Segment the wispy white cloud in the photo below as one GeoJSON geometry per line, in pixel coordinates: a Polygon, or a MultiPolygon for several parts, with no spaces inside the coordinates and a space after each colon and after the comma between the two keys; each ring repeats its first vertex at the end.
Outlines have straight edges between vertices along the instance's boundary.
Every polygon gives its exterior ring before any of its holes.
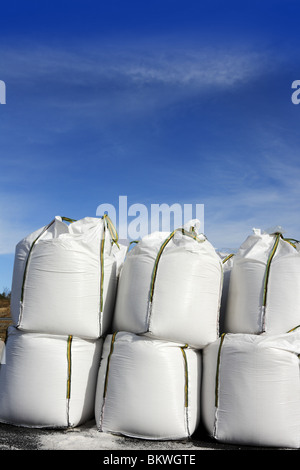
{"type": "Polygon", "coordinates": [[[273,155],[270,159],[255,159],[256,173],[262,177],[258,184],[253,184],[250,177],[248,182],[237,177],[235,184],[231,191],[226,191],[225,186],[216,196],[207,196],[205,207],[205,227],[214,240],[214,244],[219,247],[226,247],[233,250],[237,249],[244,240],[251,232],[254,227],[264,229],[280,225],[289,237],[300,239],[300,188],[299,184],[300,170],[294,163],[291,149],[286,155],[286,160],[273,155]]]}
{"type": "Polygon", "coordinates": [[[153,84],[157,83],[176,86],[187,86],[198,89],[204,86],[213,86],[229,87],[244,80],[249,80],[259,72],[262,65],[262,56],[258,53],[250,53],[242,54],[238,51],[223,51],[201,50],[189,51],[180,50],[163,51],[158,54],[153,53],[146,55],[141,62],[142,50],[137,55],[128,56],[125,64],[120,64],[119,71],[125,76],[129,77],[133,82],[145,84],[153,84]]]}
{"type": "Polygon", "coordinates": [[[17,69],[21,80],[36,77],[46,77],[68,82],[72,79],[71,83],[89,83],[98,77],[108,78],[114,75],[128,76],[135,81],[146,83],[159,82],[170,84],[193,84],[197,85],[218,83],[230,86],[240,80],[249,79],[257,74],[263,66],[267,67],[265,54],[260,51],[242,50],[238,48],[229,50],[225,47],[211,49],[202,47],[190,49],[178,48],[174,45],[159,46],[145,45],[141,43],[139,46],[125,45],[119,44],[114,47],[99,45],[88,46],[58,48],[45,45],[29,45],[19,48],[2,46],[1,55],[1,60],[6,76],[13,78],[17,69]],[[61,71],[66,73],[60,75],[61,71]]]}
{"type": "Polygon", "coordinates": [[[193,94],[209,89],[233,87],[240,84],[244,85],[268,69],[268,62],[264,53],[259,51],[220,48],[212,49],[202,47],[185,48],[169,43],[159,46],[155,43],[151,44],[106,46],[102,44],[76,47],[57,48],[44,45],[37,47],[28,45],[20,49],[2,47],[0,63],[8,84],[21,87],[35,95],[38,100],[42,100],[43,90],[45,99],[57,106],[72,105],[98,106],[97,95],[102,102],[108,92],[110,103],[114,98],[118,99],[125,94],[131,97],[130,92],[139,93],[138,97],[146,99],[158,97],[157,105],[162,97],[161,88],[167,100],[176,100],[183,93],[193,94]],[[74,93],[81,93],[82,100],[79,95],[74,101],[74,93]]]}

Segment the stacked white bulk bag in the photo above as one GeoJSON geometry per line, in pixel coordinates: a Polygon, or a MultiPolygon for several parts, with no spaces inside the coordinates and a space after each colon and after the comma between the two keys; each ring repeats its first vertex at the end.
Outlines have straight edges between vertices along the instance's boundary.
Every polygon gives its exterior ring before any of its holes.
{"type": "Polygon", "coordinates": [[[300,388],[299,373],[300,331],[296,331],[280,335],[225,334],[220,339],[204,348],[203,352],[202,403],[201,415],[208,433],[218,441],[231,444],[296,448],[300,448],[300,388]]]}
{"type": "Polygon", "coordinates": [[[154,338],[187,343],[192,347],[200,349],[218,338],[220,300],[222,285],[222,263],[215,250],[205,236],[197,232],[197,221],[191,221],[188,229],[184,227],[176,230],[171,233],[155,232],[145,237],[135,245],[126,258],[120,276],[113,322],[113,331],[126,331],[150,336],[154,338]]]}
{"type": "Polygon", "coordinates": [[[17,245],[16,249],[12,288],[11,308],[14,325],[9,331],[5,349],[5,361],[1,364],[0,377],[0,421],[16,425],[35,427],[67,427],[76,426],[93,417],[97,377],[103,341],[102,337],[111,327],[118,277],[126,252],[126,247],[119,245],[116,231],[107,214],[100,219],[87,217],[77,221],[56,216],[52,222],[26,237],[17,245]]]}
{"type": "Polygon", "coordinates": [[[58,427],[62,428],[76,426],[94,417],[94,409],[96,384],[103,339],[92,340],[68,336],[26,332],[19,330],[13,326],[9,326],[5,350],[6,354],[5,363],[0,366],[0,422],[29,427],[58,427]]]}
{"type": "Polygon", "coordinates": [[[56,217],[49,225],[45,226],[23,239],[16,248],[11,297],[11,314],[15,325],[22,330],[42,332],[53,334],[68,334],[96,339],[106,333],[111,325],[117,286],[117,269],[119,250],[109,217],[95,218],[87,217],[67,224],[64,218],[56,217]]]}
{"type": "Polygon", "coordinates": [[[262,232],[254,228],[254,233],[245,240],[234,257],[230,280],[225,323],[225,331],[233,333],[247,333],[258,334],[264,332],[271,334],[278,334],[286,332],[300,324],[300,253],[291,242],[283,238],[282,233],[278,230],[274,232],[262,232]]]}
{"type": "Polygon", "coordinates": [[[95,405],[95,411],[96,423],[99,431],[120,434],[132,437],[147,439],[181,439],[189,437],[197,427],[200,415],[200,404],[199,400],[201,367],[201,358],[200,351],[192,349],[183,344],[158,340],[125,332],[119,332],[107,336],[103,348],[101,363],[99,371],[95,405]]]}

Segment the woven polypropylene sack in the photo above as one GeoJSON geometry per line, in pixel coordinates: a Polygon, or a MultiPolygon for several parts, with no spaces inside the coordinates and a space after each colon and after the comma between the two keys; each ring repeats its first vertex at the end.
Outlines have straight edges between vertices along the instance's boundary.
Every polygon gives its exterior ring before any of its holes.
{"type": "Polygon", "coordinates": [[[255,446],[299,448],[300,444],[300,390],[299,371],[300,331],[279,335],[224,334],[220,339],[204,348],[203,353],[203,370],[201,404],[201,415],[205,426],[211,436],[221,442],[234,444],[255,446]]]}
{"type": "Polygon", "coordinates": [[[117,266],[120,249],[112,240],[111,235],[106,226],[106,220],[102,218],[85,218],[69,224],[65,223],[61,217],[56,217],[50,224],[31,234],[18,243],[16,248],[11,297],[11,312],[14,324],[22,330],[42,332],[53,334],[70,334],[94,339],[106,333],[111,325],[117,285],[117,266]]]}
{"type": "Polygon", "coordinates": [[[77,426],[94,417],[94,406],[97,377],[103,341],[102,339],[90,340],[70,336],[50,335],[38,333],[23,332],[10,325],[5,348],[5,361],[0,367],[0,421],[14,425],[39,428],[43,427],[64,428],[77,426]]]}
{"type": "Polygon", "coordinates": [[[272,334],[285,333],[300,324],[300,254],[290,242],[284,239],[280,233],[262,233],[256,229],[253,234],[247,238],[233,258],[233,265],[231,273],[225,319],[225,332],[238,333],[249,333],[254,334],[264,332],[272,334]]]}
{"type": "Polygon", "coordinates": [[[181,439],[189,437],[195,430],[199,422],[200,414],[201,352],[176,343],[158,340],[125,332],[119,332],[116,334],[107,336],[103,348],[103,352],[99,371],[95,405],[96,424],[100,431],[109,432],[145,439],[181,439]]]}
{"type": "Polygon", "coordinates": [[[169,234],[157,232],[145,237],[128,253],[120,276],[113,325],[113,331],[126,331],[145,334],[158,339],[177,341],[186,343],[195,348],[200,348],[218,338],[220,300],[222,285],[222,263],[214,248],[204,236],[187,232],[183,233],[179,230],[169,234]]]}

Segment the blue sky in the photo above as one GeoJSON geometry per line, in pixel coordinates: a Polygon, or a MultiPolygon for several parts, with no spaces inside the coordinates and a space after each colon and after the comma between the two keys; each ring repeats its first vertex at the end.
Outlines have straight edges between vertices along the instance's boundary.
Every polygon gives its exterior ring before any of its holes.
{"type": "Polygon", "coordinates": [[[299,2],[295,0],[252,1],[180,0],[122,1],[30,0],[12,1],[1,4],[0,27],[0,79],[6,83],[6,105],[0,105],[0,288],[10,288],[15,246],[20,239],[59,215],[77,218],[95,216],[98,205],[108,203],[118,206],[119,195],[127,195],[128,204],[141,203],[148,207],[153,203],[205,204],[205,235],[218,248],[237,249],[254,227],[283,226],[290,237],[300,238],[300,106],[291,103],[292,81],[300,79],[299,34],[299,2]]]}

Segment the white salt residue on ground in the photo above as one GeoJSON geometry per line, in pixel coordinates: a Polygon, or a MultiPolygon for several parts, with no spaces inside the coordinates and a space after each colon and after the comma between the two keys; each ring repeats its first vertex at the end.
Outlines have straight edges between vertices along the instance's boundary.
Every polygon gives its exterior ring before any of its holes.
{"type": "Polygon", "coordinates": [[[41,435],[39,439],[39,448],[42,450],[194,450],[194,451],[201,449],[195,446],[189,440],[179,441],[157,441],[129,438],[108,433],[98,432],[94,420],[80,427],[60,432],[54,432],[41,435]]]}

